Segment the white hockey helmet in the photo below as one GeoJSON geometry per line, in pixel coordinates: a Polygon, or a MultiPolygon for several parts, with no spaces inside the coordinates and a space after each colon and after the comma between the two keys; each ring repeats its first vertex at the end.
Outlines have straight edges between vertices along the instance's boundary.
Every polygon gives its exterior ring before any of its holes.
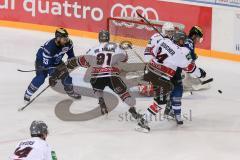
{"type": "Polygon", "coordinates": [[[163,36],[167,37],[168,38],[172,38],[174,34],[175,30],[175,28],[173,24],[174,23],[168,22],[164,23],[164,24],[162,28],[162,32],[163,36]]]}

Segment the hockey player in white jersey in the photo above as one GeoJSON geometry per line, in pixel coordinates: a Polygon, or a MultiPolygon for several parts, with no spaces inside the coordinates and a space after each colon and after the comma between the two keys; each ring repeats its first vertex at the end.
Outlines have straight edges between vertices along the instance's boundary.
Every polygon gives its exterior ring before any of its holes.
{"type": "Polygon", "coordinates": [[[13,154],[10,158],[10,160],[57,160],[56,155],[54,151],[51,151],[51,149],[49,145],[46,141],[46,140],[48,133],[48,128],[46,124],[42,121],[33,121],[30,127],[30,131],[31,137],[32,138],[24,140],[20,142],[19,142],[13,154]]]}
{"type": "Polygon", "coordinates": [[[149,62],[152,58],[153,54],[152,56],[152,50],[157,43],[164,37],[172,39],[171,38],[173,37],[175,30],[174,26],[171,22],[167,22],[163,24],[162,31],[162,35],[159,34],[161,33],[156,33],[153,35],[152,36],[148,42],[147,46],[144,52],[144,57],[147,62],[149,62]]]}
{"type": "Polygon", "coordinates": [[[100,44],[96,47],[91,48],[86,55],[75,58],[69,60],[67,66],[69,69],[73,69],[78,66],[87,66],[91,67],[91,78],[90,82],[93,88],[95,95],[99,98],[99,102],[102,114],[109,113],[103,97],[103,90],[107,87],[111,88],[116,94],[118,94],[122,101],[123,101],[130,106],[129,111],[135,119],[137,119],[142,116],[137,113],[135,107],[136,101],[131,96],[126,85],[122,80],[119,75],[121,71],[117,65],[121,62],[125,62],[128,60],[128,56],[124,50],[126,46],[119,45],[115,43],[110,42],[110,35],[108,31],[102,30],[104,31],[99,32],[99,40],[100,44]]]}
{"type": "MultiPolygon", "coordinates": [[[[149,40],[144,52],[144,59],[146,63],[150,62],[150,61],[154,56],[152,51],[153,49],[158,43],[162,38],[167,38],[172,39],[175,32],[175,28],[173,24],[174,23],[169,22],[165,22],[162,27],[161,34],[159,33],[155,33],[149,40]]],[[[153,94],[153,86],[150,82],[150,84],[143,84],[139,85],[139,91],[141,95],[152,96],[153,94]]]]}
{"type": "Polygon", "coordinates": [[[162,37],[158,43],[152,50],[152,53],[154,56],[147,66],[148,70],[148,74],[145,74],[144,79],[150,82],[154,85],[154,98],[153,105],[152,103],[146,112],[145,117],[140,120],[136,129],[141,131],[148,132],[150,131],[150,127],[148,125],[148,120],[152,115],[156,115],[163,106],[165,106],[169,98],[169,96],[174,87],[171,81],[175,74],[176,74],[177,68],[183,68],[186,72],[190,73],[193,77],[200,78],[206,76],[206,72],[196,66],[192,59],[191,60],[190,50],[184,47],[181,47],[175,44],[172,40],[168,38],[162,37]]]}

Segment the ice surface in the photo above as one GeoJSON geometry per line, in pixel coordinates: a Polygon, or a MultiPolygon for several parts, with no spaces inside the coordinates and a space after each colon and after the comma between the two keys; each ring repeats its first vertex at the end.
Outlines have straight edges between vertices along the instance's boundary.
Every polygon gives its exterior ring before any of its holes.
{"type": "MultiPolygon", "coordinates": [[[[52,37],[53,34],[34,31],[4,28],[0,28],[0,70],[1,74],[0,83],[0,125],[1,129],[0,136],[0,160],[6,159],[12,153],[17,142],[22,139],[29,137],[29,125],[33,120],[38,119],[46,121],[50,129],[50,134],[47,140],[55,151],[60,160],[140,160],[157,160],[161,159],[174,160],[201,160],[205,159],[224,160],[228,159],[235,160],[239,160],[240,156],[240,82],[240,63],[226,61],[200,57],[198,62],[200,66],[206,70],[209,76],[214,78],[214,82],[211,89],[197,92],[183,100],[183,114],[188,115],[190,109],[192,112],[192,121],[185,120],[185,124],[181,127],[177,127],[174,121],[169,121],[153,122],[152,133],[146,134],[134,131],[135,126],[135,122],[126,121],[122,121],[121,117],[128,109],[126,105],[121,103],[116,109],[109,114],[108,119],[102,117],[92,120],[84,122],[68,122],[62,121],[56,117],[54,110],[55,105],[60,101],[68,98],[66,95],[60,94],[50,89],[40,97],[28,108],[23,112],[17,112],[18,107],[22,105],[24,92],[35,73],[21,73],[16,71],[17,68],[28,69],[33,69],[35,54],[40,45],[52,37]],[[223,90],[222,95],[217,92],[218,89],[223,90]]],[[[89,48],[96,44],[95,40],[77,37],[72,37],[75,47],[75,53],[78,55],[85,53],[89,48]]],[[[83,112],[91,109],[96,105],[97,101],[93,98],[83,97],[82,101],[74,102],[71,112],[83,112]]],[[[151,103],[151,98],[142,98],[137,100],[137,108],[143,110],[151,103]]],[[[83,75],[84,70],[74,71],[74,75],[83,75]]]]}

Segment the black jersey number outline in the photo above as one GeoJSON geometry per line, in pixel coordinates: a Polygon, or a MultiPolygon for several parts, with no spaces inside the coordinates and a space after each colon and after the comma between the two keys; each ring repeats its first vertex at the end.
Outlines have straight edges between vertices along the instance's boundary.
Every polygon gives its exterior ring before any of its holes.
{"type": "Polygon", "coordinates": [[[112,58],[112,54],[111,53],[103,54],[105,53],[101,53],[97,54],[97,65],[103,65],[105,61],[106,56],[107,54],[107,65],[110,66],[112,58]]]}
{"type": "Polygon", "coordinates": [[[21,149],[20,148],[22,147],[19,147],[15,150],[14,154],[18,156],[18,158],[22,158],[27,157],[33,148],[32,147],[28,147],[21,149]]]}
{"type": "Polygon", "coordinates": [[[157,58],[159,63],[163,63],[166,58],[168,58],[168,55],[166,53],[162,53],[162,47],[159,47],[159,50],[157,54],[157,58]]]}

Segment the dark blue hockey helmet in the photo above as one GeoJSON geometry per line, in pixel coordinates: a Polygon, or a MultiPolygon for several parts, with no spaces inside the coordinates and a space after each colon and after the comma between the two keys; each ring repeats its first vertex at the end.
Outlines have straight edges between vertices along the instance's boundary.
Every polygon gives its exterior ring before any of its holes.
{"type": "Polygon", "coordinates": [[[55,32],[55,38],[59,37],[63,37],[68,38],[69,35],[66,29],[62,28],[58,28],[55,32]]]}
{"type": "Polygon", "coordinates": [[[189,32],[189,37],[193,37],[191,36],[196,35],[198,37],[202,38],[203,36],[203,31],[201,27],[197,26],[193,26],[189,32]]]}

